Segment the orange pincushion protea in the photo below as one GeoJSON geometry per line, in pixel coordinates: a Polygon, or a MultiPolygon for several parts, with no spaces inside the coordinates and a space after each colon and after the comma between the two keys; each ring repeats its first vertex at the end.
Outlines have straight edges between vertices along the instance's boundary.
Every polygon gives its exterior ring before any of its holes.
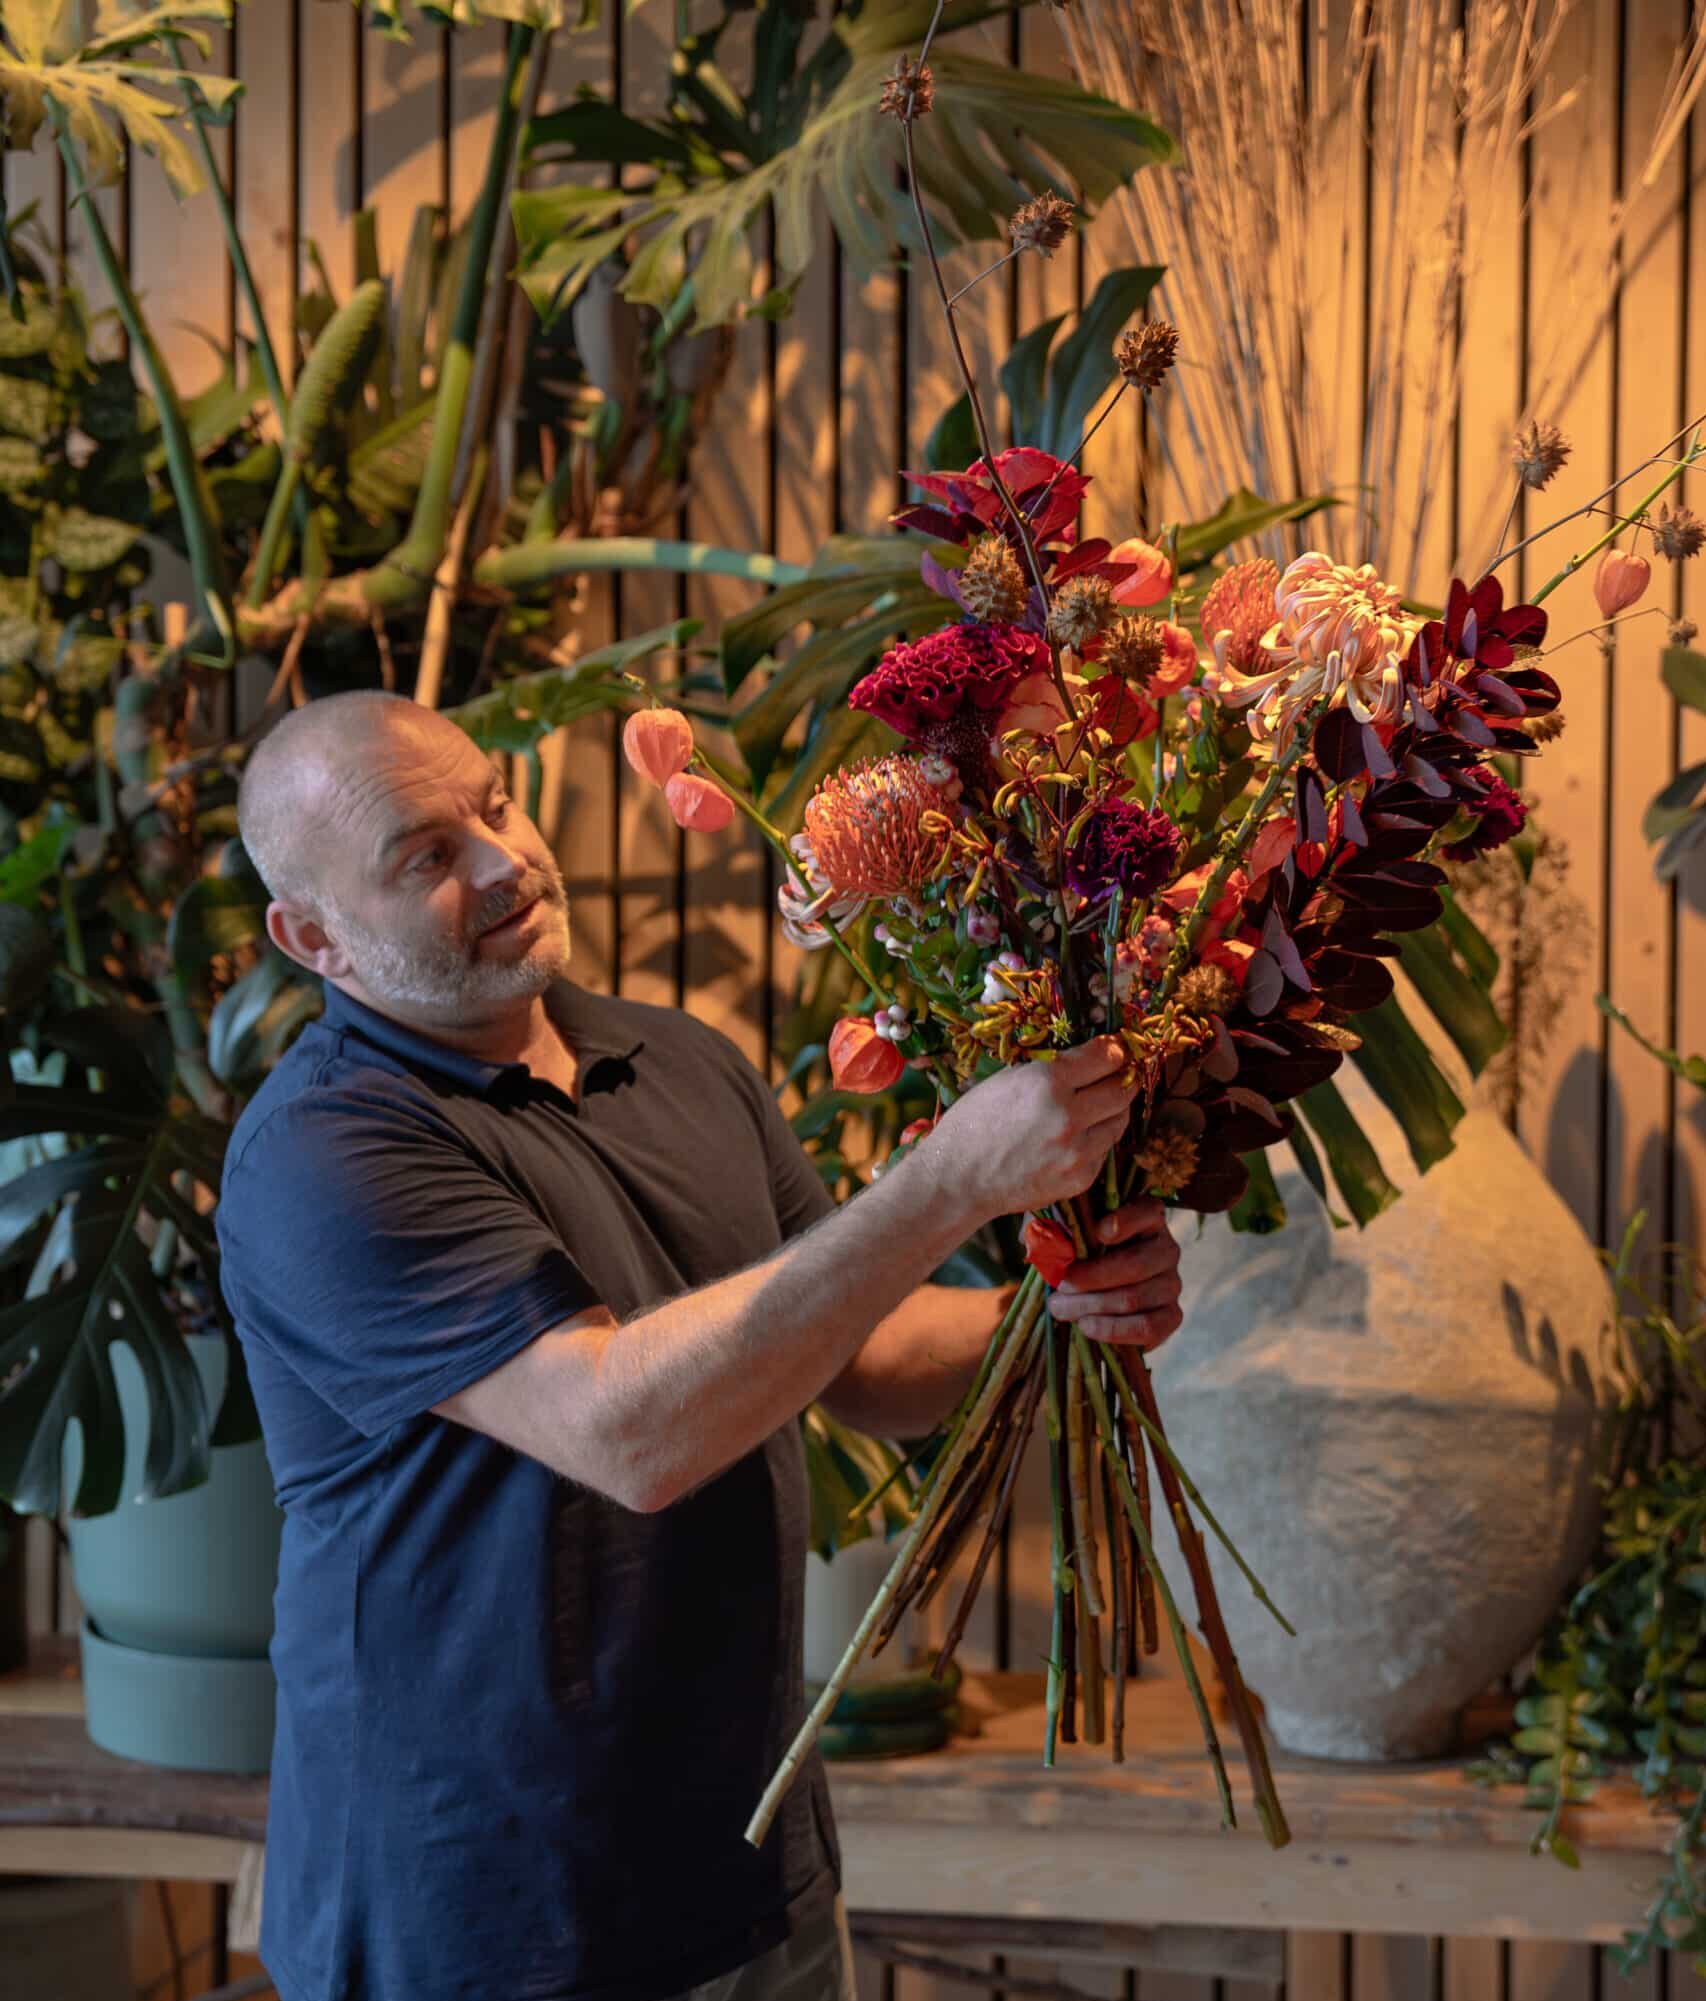
{"type": "Polygon", "coordinates": [[[803,821],[819,873],[837,892],[850,895],[889,897],[913,895],[940,873],[948,842],[948,825],[941,813],[945,795],[928,780],[915,759],[895,753],[832,773],[807,805],[803,821]]]}
{"type": "Polygon", "coordinates": [[[1360,723],[1396,724],[1403,705],[1403,662],[1421,622],[1402,611],[1399,591],[1381,579],[1370,564],[1351,569],[1318,552],[1308,552],[1287,567],[1274,593],[1278,619],[1264,634],[1257,669],[1247,674],[1229,666],[1220,677],[1219,700],[1232,707],[1250,706],[1252,733],[1283,751],[1301,714],[1321,697],[1348,708],[1360,723]]]}
{"type": "Polygon", "coordinates": [[[1216,581],[1203,601],[1200,622],[1202,635],[1222,675],[1230,668],[1246,674],[1258,669],[1262,659],[1262,639],[1274,621],[1276,588],[1281,577],[1277,564],[1265,557],[1235,564],[1216,581]]]}

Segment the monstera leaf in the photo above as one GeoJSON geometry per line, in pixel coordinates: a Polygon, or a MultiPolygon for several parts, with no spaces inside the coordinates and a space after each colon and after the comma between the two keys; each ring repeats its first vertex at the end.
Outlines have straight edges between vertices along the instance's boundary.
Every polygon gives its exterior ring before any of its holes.
{"type": "Polygon", "coordinates": [[[149,1496],[180,1492],[207,1477],[210,1446],[253,1438],[259,1430],[234,1336],[226,1326],[231,1358],[222,1406],[211,1422],[195,1368],[168,1300],[166,1279],[177,1242],[196,1256],[217,1306],[218,1252],[206,1199],[218,1191],[227,1128],[184,1107],[173,1092],[171,1043],[158,1019],[129,1008],[88,1007],[43,1021],[37,1031],[43,1044],[66,1056],[87,1081],[81,1084],[18,1083],[0,1109],[0,1142],[63,1135],[64,1149],[0,1183],[0,1268],[25,1276],[25,1297],[0,1312],[0,1494],[19,1510],[51,1513],[59,1507],[65,1430],[75,1420],[82,1434],[84,1464],[69,1505],[80,1515],[110,1510],[120,1499],[125,1443],[110,1354],[116,1342],[131,1349],[147,1385],[152,1419],[142,1489],[149,1496]]]}
{"type": "Polygon", "coordinates": [[[51,99],[60,107],[94,177],[110,180],[123,169],[124,142],[156,155],[175,190],[182,196],[199,190],[204,175],[182,132],[186,87],[195,94],[204,116],[225,114],[242,86],[235,79],[180,67],[176,49],[182,40],[206,57],[212,44],[198,23],[230,24],[234,0],[199,0],[142,8],[101,0],[91,36],[81,34],[80,9],[61,0],[6,0],[6,39],[0,42],[0,98],[4,99],[12,145],[28,146],[51,99]]]}
{"type": "MultiPolygon", "coordinates": [[[[901,52],[918,52],[934,9],[920,0],[872,0],[856,13],[838,9],[809,56],[801,57],[806,16],[778,5],[758,10],[750,83],[740,88],[716,65],[714,48],[728,21],[682,44],[674,66],[675,96],[656,120],[629,117],[601,99],[586,98],[533,120],[526,139],[527,162],[625,167],[628,187],[576,185],[517,193],[513,205],[523,282],[543,316],[561,309],[631,234],[643,238],[621,287],[631,300],[665,308],[690,276],[695,325],[721,325],[752,305],[755,233],[774,215],[773,288],[761,310],[780,313],[817,250],[817,216],[825,210],[845,251],[862,270],[883,265],[898,244],[921,249],[915,217],[899,176],[901,130],[877,111],[884,80],[901,52]]],[[[1071,192],[1086,215],[1144,166],[1174,157],[1174,142],[1152,122],[1067,82],[985,62],[938,40],[929,60],[937,84],[928,146],[917,149],[920,185],[939,247],[999,237],[1014,208],[1047,188],[1071,192]]],[[[973,2],[944,9],[944,33],[1007,10],[973,2]]]]}

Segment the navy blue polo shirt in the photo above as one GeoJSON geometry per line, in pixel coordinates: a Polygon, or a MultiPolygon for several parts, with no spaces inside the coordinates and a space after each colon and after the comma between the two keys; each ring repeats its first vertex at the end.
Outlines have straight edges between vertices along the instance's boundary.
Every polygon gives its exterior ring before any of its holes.
{"type": "MultiPolygon", "coordinates": [[[[443,1047],[328,988],[326,1014],[304,1032],[237,1122],[217,1214],[225,1291],[244,1347],[285,1520],[272,1651],[279,1696],[264,1888],[262,1956],[285,2001],[659,2001],[764,1953],[833,1896],[840,1866],[821,1765],[809,1766],[760,1851],[744,1842],[744,1825],[804,1712],[800,1623],[808,1513],[798,1428],[792,1425],[670,1509],[638,1515],[430,1409],[571,1315],[600,1302],[619,1320],[759,1259],[834,1206],[760,1076],[722,1035],[682,1012],[596,996],[561,980],[546,1003],[580,1060],[579,1105],[519,1064],[487,1064],[443,1047]]],[[[693,1424],[694,1411],[663,1408],[657,1422],[693,1424]]]]}

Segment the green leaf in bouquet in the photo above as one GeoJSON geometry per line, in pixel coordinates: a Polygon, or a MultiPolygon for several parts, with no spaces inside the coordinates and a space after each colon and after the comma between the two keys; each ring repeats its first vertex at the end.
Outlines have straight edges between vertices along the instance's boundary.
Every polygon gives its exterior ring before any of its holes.
{"type": "Polygon", "coordinates": [[[25,493],[41,479],[45,470],[45,463],[38,445],[26,437],[0,436],[0,493],[14,498],[25,493]]]}
{"type": "MultiPolygon", "coordinates": [[[[46,989],[55,967],[56,955],[52,932],[33,906],[34,894],[0,901],[0,1019],[8,1033],[15,1022],[27,1016],[46,989]]],[[[5,877],[22,848],[0,865],[0,878],[5,877]]],[[[67,841],[75,828],[64,829],[67,841]]],[[[0,893],[9,885],[0,879],[0,893]]],[[[41,880],[53,872],[51,866],[41,880]]],[[[61,829],[52,829],[57,838],[61,829]]]]}
{"type": "Polygon", "coordinates": [[[1331,1226],[1335,1228],[1349,1228],[1349,1220],[1332,1209],[1327,1183],[1319,1155],[1303,1121],[1295,1119],[1287,1142],[1305,1178],[1326,1210],[1331,1226]]]}
{"type": "Polygon", "coordinates": [[[1467,1063],[1472,1076],[1479,1076],[1494,1054],[1507,1043],[1509,1031],[1481,982],[1459,962],[1452,948],[1453,943],[1442,922],[1399,938],[1402,965],[1425,1004],[1447,1031],[1467,1063]]]}
{"type": "Polygon", "coordinates": [[[19,375],[0,373],[0,430],[38,445],[42,444],[59,428],[64,416],[63,398],[53,383],[19,375]]]}
{"type": "Polygon", "coordinates": [[[1036,445],[1060,459],[1076,454],[1092,408],[1112,382],[1116,372],[1115,341],[1122,329],[1141,311],[1164,272],[1164,266],[1132,266],[1107,271],[1079,315],[1073,331],[1062,341],[1049,362],[1047,390],[1040,416],[1040,438],[1014,427],[1016,443],[1036,445]]]}
{"type": "Polygon", "coordinates": [[[1401,1192],[1388,1178],[1375,1151],[1334,1084],[1330,1080],[1313,1086],[1296,1100],[1299,1111],[1324,1154],[1336,1185],[1357,1224],[1365,1225],[1398,1200],[1401,1192]]]}
{"type": "Polygon", "coordinates": [[[1283,502],[1269,502],[1245,488],[1228,495],[1214,515],[1180,527],[1176,543],[1176,560],[1182,573],[1209,561],[1236,542],[1283,524],[1302,520],[1340,502],[1332,495],[1320,494],[1283,502]]]}
{"type": "Polygon", "coordinates": [[[1362,1040],[1351,1059],[1402,1126],[1415,1164],[1425,1172],[1454,1149],[1453,1131],[1465,1109],[1394,997],[1390,997],[1378,1007],[1355,1016],[1351,1025],[1362,1040]]]}
{"type": "MultiPolygon", "coordinates": [[[[852,684],[879,658],[896,631],[891,611],[885,610],[845,625],[830,627],[816,634],[776,673],[753,700],[735,714],[731,727],[754,788],[761,789],[772,773],[786,734],[801,710],[812,704],[840,709],[852,684]]],[[[940,618],[940,611],[918,610],[908,625],[921,627],[925,618],[940,618]]]]}
{"type": "Polygon", "coordinates": [[[965,468],[980,456],[980,447],[969,397],[963,394],[943,413],[932,428],[924,446],[923,463],[926,470],[937,471],[965,468]]]}
{"type": "Polygon", "coordinates": [[[1228,1220],[1233,1229],[1258,1234],[1267,1234],[1285,1227],[1287,1212],[1266,1151],[1255,1151],[1240,1156],[1249,1178],[1244,1192],[1229,1213],[1228,1220]]]}
{"type": "Polygon", "coordinates": [[[61,869],[81,824],[68,817],[46,819],[33,833],[0,862],[0,904],[35,908],[43,889],[61,869]]]}
{"type": "Polygon", "coordinates": [[[833,771],[863,756],[872,755],[898,741],[892,731],[878,720],[842,704],[818,710],[805,745],[778,789],[766,801],[765,810],[774,825],[787,836],[800,831],[805,807],[817,785],[833,771]]]}

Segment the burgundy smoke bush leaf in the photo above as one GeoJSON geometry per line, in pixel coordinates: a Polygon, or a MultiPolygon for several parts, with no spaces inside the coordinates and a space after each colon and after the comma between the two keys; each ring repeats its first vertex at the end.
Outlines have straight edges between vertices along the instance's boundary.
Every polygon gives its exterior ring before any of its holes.
{"type": "Polygon", "coordinates": [[[1346,783],[1360,776],[1367,766],[1362,726],[1347,708],[1339,707],[1330,711],[1317,727],[1313,740],[1313,753],[1319,765],[1335,783],[1346,783]]]}
{"type": "Polygon", "coordinates": [[[1450,789],[1446,782],[1427,760],[1413,752],[1404,759],[1403,770],[1424,792],[1435,798],[1448,797],[1450,789]]]}
{"type": "Polygon", "coordinates": [[[1305,766],[1298,772],[1295,815],[1299,841],[1324,842],[1330,837],[1325,798],[1325,789],[1317,772],[1305,766]]]}
{"type": "Polygon", "coordinates": [[[1268,1016],[1279,1003],[1284,991],[1285,980],[1279,964],[1267,951],[1258,949],[1252,956],[1247,969],[1243,992],[1244,1001],[1250,1012],[1257,1017],[1268,1016]]]}
{"type": "Polygon", "coordinates": [[[966,610],[957,574],[944,566],[929,550],[921,554],[920,565],[921,576],[928,588],[951,601],[962,610],[966,610]]]}
{"type": "Polygon", "coordinates": [[[1255,1113],[1276,1128],[1282,1126],[1284,1121],[1273,1105],[1259,1093],[1243,1086],[1233,1085],[1227,1088],[1225,1095],[1227,1099],[1255,1113]]]}
{"type": "Polygon", "coordinates": [[[1361,810],[1354,796],[1348,793],[1340,799],[1340,821],[1342,838],[1353,847],[1361,849],[1368,845],[1369,836],[1363,822],[1361,810]]]}
{"type": "Polygon", "coordinates": [[[1310,977],[1293,941],[1276,910],[1270,909],[1262,930],[1262,947],[1273,959],[1287,979],[1307,993],[1311,989],[1310,977]]]}

